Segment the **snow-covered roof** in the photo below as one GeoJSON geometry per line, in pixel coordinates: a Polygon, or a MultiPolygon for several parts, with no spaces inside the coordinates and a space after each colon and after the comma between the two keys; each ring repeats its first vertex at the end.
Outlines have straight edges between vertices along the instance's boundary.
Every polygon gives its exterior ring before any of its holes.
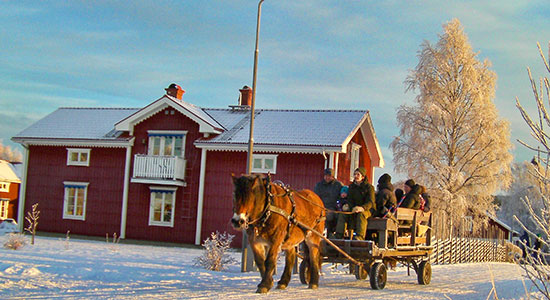
{"type": "Polygon", "coordinates": [[[12,164],[7,161],[3,160],[0,160],[0,181],[3,182],[8,182],[19,183],[21,182],[20,178],[17,174],[15,169],[12,164]]]}
{"type": "Polygon", "coordinates": [[[17,142],[32,139],[69,139],[92,140],[115,140],[122,132],[114,130],[114,124],[139,110],[135,108],[60,108],[33,124],[16,135],[12,139],[17,142]]]}
{"type": "MultiPolygon", "coordinates": [[[[129,138],[120,137],[125,131],[132,135],[133,127],[137,124],[168,107],[172,107],[199,124],[199,132],[211,135],[194,142],[197,147],[215,150],[230,150],[245,151],[248,143],[250,122],[250,110],[239,108],[218,109],[214,108],[203,108],[167,95],[140,109],[132,108],[60,108],[27,128],[12,138],[16,143],[29,144],[66,145],[68,139],[74,144],[100,142],[107,147],[119,141],[116,146],[125,146],[129,138]]],[[[383,166],[383,160],[376,136],[367,110],[303,110],[257,109],[255,113],[254,139],[255,151],[298,152],[320,153],[329,152],[346,152],[346,148],[352,137],[360,130],[364,139],[374,166],[383,166]]]]}
{"type": "MultiPolygon", "coordinates": [[[[341,147],[350,135],[361,123],[368,111],[358,110],[288,110],[260,109],[255,111],[254,134],[254,145],[324,146],[329,147],[341,147]]],[[[217,144],[223,145],[230,144],[248,144],[250,125],[250,111],[223,109],[205,109],[206,112],[218,120],[228,129],[219,135],[211,139],[204,139],[196,142],[196,145],[217,144]]]]}

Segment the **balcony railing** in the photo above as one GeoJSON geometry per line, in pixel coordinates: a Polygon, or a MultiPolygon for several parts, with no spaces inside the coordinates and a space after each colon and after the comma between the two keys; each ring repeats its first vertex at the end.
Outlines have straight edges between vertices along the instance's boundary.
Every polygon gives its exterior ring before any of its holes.
{"type": "Polygon", "coordinates": [[[180,157],[174,156],[159,156],[136,154],[134,158],[133,178],[148,179],[175,180],[185,180],[185,174],[186,160],[180,157]]]}

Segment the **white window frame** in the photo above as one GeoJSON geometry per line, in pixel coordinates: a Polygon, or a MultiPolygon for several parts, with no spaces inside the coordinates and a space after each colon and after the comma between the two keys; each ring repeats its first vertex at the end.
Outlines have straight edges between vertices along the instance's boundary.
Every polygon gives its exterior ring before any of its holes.
{"type": "Polygon", "coordinates": [[[7,192],[5,193],[9,192],[10,184],[9,182],[0,182],[0,192],[7,192]]]}
{"type": "Polygon", "coordinates": [[[251,169],[251,173],[267,173],[276,174],[277,163],[277,159],[278,155],[276,154],[253,154],[252,165],[250,169],[251,169]],[[273,161],[273,167],[271,168],[266,168],[265,165],[265,160],[267,159],[272,159],[273,161]],[[256,168],[254,167],[256,159],[261,161],[261,166],[260,168],[256,168]]]}
{"type": "Polygon", "coordinates": [[[354,172],[359,166],[360,150],[361,146],[360,145],[353,142],[351,142],[350,147],[350,180],[353,181],[354,179],[354,172]]]}
{"type": "Polygon", "coordinates": [[[174,227],[175,211],[176,199],[176,195],[177,187],[170,187],[150,186],[150,204],[149,217],[149,221],[148,225],[153,226],[174,227]],[[169,222],[163,221],[158,221],[154,220],[154,197],[155,191],[160,191],[164,191],[162,201],[162,210],[161,215],[164,215],[164,210],[166,197],[167,193],[172,195],[172,200],[171,219],[169,222]]]}
{"type": "Polygon", "coordinates": [[[186,138],[188,131],[176,131],[154,130],[148,130],[148,155],[153,155],[154,147],[154,143],[153,142],[155,138],[160,138],[160,143],[159,156],[165,156],[164,153],[165,147],[166,137],[173,137],[172,144],[172,154],[168,156],[174,156],[175,146],[175,137],[182,137],[182,143],[181,148],[182,146],[181,155],[180,157],[185,158],[185,152],[186,138]]]}
{"type": "Polygon", "coordinates": [[[84,166],[89,167],[91,149],[70,148],[67,148],[67,165],[70,166],[84,166]],[[77,152],[78,156],[78,157],[77,161],[75,161],[71,160],[72,154],[77,152]],[[87,160],[85,161],[80,161],[82,153],[87,155],[87,160]]]}
{"type": "MultiPolygon", "coordinates": [[[[64,190],[63,213],[63,219],[80,220],[84,221],[86,216],[87,191],[89,183],[85,182],[72,182],[67,181],[63,182],[64,186],[64,190]],[[83,201],[82,208],[82,215],[71,214],[67,214],[67,210],[69,195],[70,188],[75,187],[75,186],[84,189],[83,201]]],[[[77,189],[74,190],[75,194],[74,196],[75,198],[75,204],[73,212],[74,214],[77,207],[76,202],[78,194],[77,189]]]]}
{"type": "Polygon", "coordinates": [[[0,198],[0,220],[3,220],[8,218],[8,217],[9,199],[6,199],[0,198]]]}

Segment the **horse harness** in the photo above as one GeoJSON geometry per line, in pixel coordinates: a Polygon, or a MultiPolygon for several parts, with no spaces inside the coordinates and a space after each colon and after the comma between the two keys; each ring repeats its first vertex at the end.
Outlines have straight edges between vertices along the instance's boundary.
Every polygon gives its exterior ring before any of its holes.
{"type": "MultiPolygon", "coordinates": [[[[281,183],[274,183],[284,189],[285,193],[280,195],[274,195],[271,190],[271,183],[270,176],[267,176],[266,184],[265,185],[266,193],[265,206],[259,219],[258,219],[248,224],[258,223],[258,225],[254,226],[255,233],[257,234],[258,227],[265,227],[268,220],[272,213],[275,213],[284,217],[288,222],[286,235],[283,243],[285,243],[290,237],[292,226],[298,226],[306,235],[306,231],[310,229],[310,227],[297,220],[296,215],[296,203],[293,194],[293,190],[281,183]],[[286,197],[290,200],[292,207],[290,214],[283,209],[278,207],[274,204],[274,196],[286,197]]],[[[322,213],[321,216],[316,220],[315,226],[326,218],[322,213]]],[[[312,202],[304,197],[300,197],[310,202],[312,202]]]]}

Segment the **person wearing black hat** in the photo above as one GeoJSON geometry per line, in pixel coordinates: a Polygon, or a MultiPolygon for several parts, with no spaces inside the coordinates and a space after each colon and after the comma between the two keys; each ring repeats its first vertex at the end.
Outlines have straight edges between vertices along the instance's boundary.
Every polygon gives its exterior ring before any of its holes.
{"type": "Polygon", "coordinates": [[[347,225],[348,229],[353,229],[355,233],[354,239],[361,240],[365,239],[368,221],[368,218],[376,212],[376,207],[374,191],[374,187],[369,183],[366,175],[367,171],[365,168],[361,167],[354,170],[354,179],[353,183],[349,185],[348,202],[353,214],[349,215],[339,214],[336,229],[336,238],[342,238],[347,225]]]}
{"type": "Polygon", "coordinates": [[[404,185],[405,197],[403,201],[400,206],[404,208],[419,209],[421,204],[420,199],[421,188],[420,185],[416,184],[413,179],[410,179],[406,181],[404,185]]]}
{"type": "Polygon", "coordinates": [[[327,235],[331,238],[333,234],[336,226],[336,217],[333,211],[337,210],[337,205],[340,195],[340,191],[342,188],[342,183],[334,178],[334,170],[330,168],[326,168],[324,172],[323,180],[317,183],[314,189],[314,191],[322,200],[324,204],[325,208],[332,211],[327,211],[325,226],[327,230],[327,235]]]}
{"type": "Polygon", "coordinates": [[[375,196],[376,202],[376,206],[377,210],[376,211],[375,217],[382,217],[386,215],[389,210],[396,206],[397,202],[396,197],[393,191],[393,186],[391,182],[391,177],[389,174],[385,173],[378,179],[377,192],[375,196]]]}

